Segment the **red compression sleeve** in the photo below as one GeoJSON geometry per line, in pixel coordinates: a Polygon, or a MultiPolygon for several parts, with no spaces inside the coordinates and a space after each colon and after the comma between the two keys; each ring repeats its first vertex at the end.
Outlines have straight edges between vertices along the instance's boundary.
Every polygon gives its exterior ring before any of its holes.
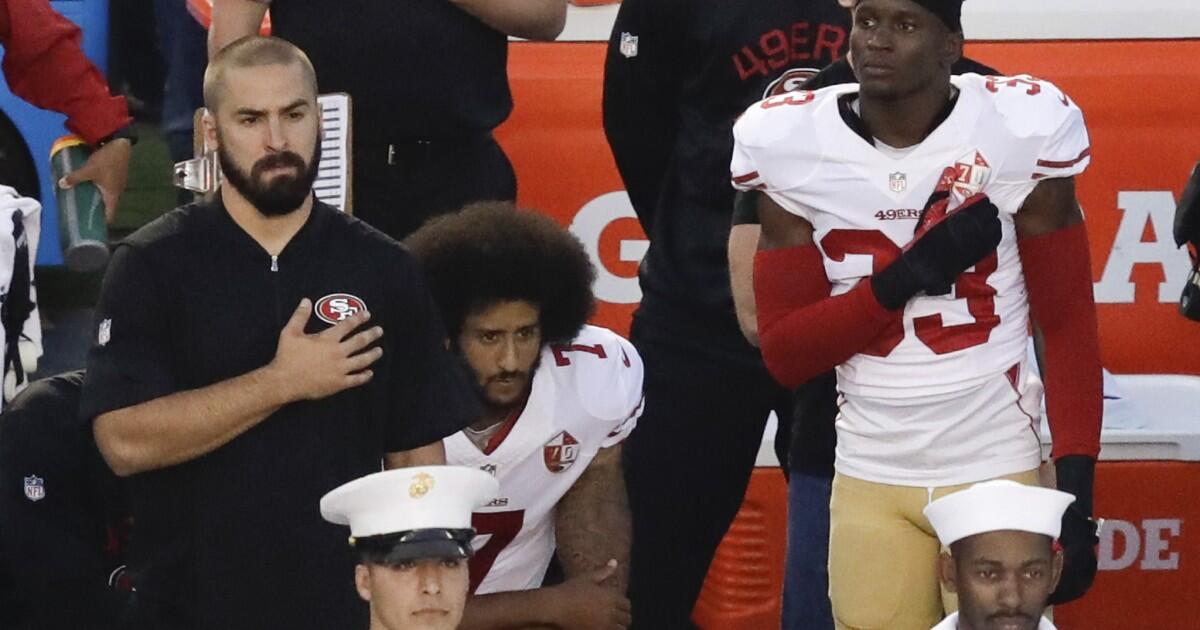
{"type": "Polygon", "coordinates": [[[0,42],[4,47],[3,71],[12,92],[35,106],[63,113],[68,117],[66,127],[92,145],[131,122],[124,99],[110,95],[104,76],[84,55],[81,49],[81,31],[76,25],[52,9],[47,0],[0,0],[0,24],[0,42]]]}
{"type": "Polygon", "coordinates": [[[787,387],[795,387],[844,362],[869,344],[891,323],[901,316],[902,310],[890,313],[877,302],[868,280],[861,281],[851,292],[834,297],[830,296],[831,285],[825,274],[820,253],[814,244],[784,249],[761,251],[755,257],[754,281],[761,349],[767,368],[778,382],[787,387]]]}
{"type": "Polygon", "coordinates": [[[1020,239],[1018,243],[1032,317],[1043,336],[1043,378],[1045,385],[1048,418],[1053,440],[1052,456],[1085,455],[1095,458],[1099,452],[1103,402],[1101,365],[1088,240],[1084,224],[1080,223],[1044,235],[1020,239]]]}

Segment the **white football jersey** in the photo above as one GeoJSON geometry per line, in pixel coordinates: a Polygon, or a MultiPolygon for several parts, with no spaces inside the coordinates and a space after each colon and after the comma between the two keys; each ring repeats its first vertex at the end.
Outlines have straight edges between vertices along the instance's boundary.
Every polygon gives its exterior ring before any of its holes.
{"type": "Polygon", "coordinates": [[[473,524],[477,531],[474,556],[470,562],[472,592],[483,593],[539,588],[556,547],[554,507],[583,473],[600,449],[619,444],[633,429],[642,410],[643,363],[631,343],[605,328],[586,326],[570,344],[548,346],[543,350],[526,406],[506,434],[498,434],[489,442],[490,452],[484,453],[462,431],[444,439],[447,464],[476,467],[493,474],[500,482],[500,496],[474,514],[473,524]]]}
{"type": "MultiPolygon", "coordinates": [[[[912,440],[913,425],[893,426],[871,417],[846,428],[845,415],[893,405],[897,410],[941,400],[948,411],[956,408],[955,396],[993,385],[997,377],[1008,373],[1018,399],[1025,388],[1025,350],[1029,321],[1027,297],[1018,253],[1013,217],[1040,179],[1072,176],[1083,171],[1090,161],[1089,142],[1081,111],[1057,86],[1028,76],[992,77],[968,74],[950,78],[960,93],[951,113],[925,140],[910,149],[893,150],[874,146],[849,127],[840,110],[839,99],[858,92],[857,84],[837,85],[813,92],[797,92],[769,98],[750,107],[734,126],[735,147],[731,169],[736,188],[762,191],[784,209],[809,221],[835,296],[848,292],[860,281],[887,266],[912,240],[919,213],[943,176],[952,187],[950,211],[974,193],[985,193],[999,207],[1003,238],[996,252],[960,276],[947,296],[918,295],[905,305],[903,317],[870,345],[837,368],[839,388],[846,399],[839,422],[839,463],[844,452],[863,453],[855,437],[907,442],[913,451],[880,458],[899,462],[916,452],[929,433],[912,440]]],[[[890,476],[899,468],[884,465],[857,473],[869,479],[890,476]]],[[[1027,455],[988,452],[989,457],[1026,462],[1027,455]]],[[[932,461],[929,470],[943,470],[955,463],[932,461]]],[[[968,414],[965,409],[946,417],[940,424],[968,414]]],[[[1032,452],[1032,431],[1031,436],[1020,452],[1032,452]]],[[[944,479],[946,475],[931,473],[920,477],[944,479]]],[[[1008,426],[1002,433],[1011,437],[1015,429],[1008,426]]],[[[973,437],[989,441],[986,431],[973,437]]]]}

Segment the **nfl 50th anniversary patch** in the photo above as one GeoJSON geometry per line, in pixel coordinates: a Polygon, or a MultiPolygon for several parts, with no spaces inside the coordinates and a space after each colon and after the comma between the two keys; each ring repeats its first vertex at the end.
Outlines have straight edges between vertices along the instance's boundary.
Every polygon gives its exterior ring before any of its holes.
{"type": "Polygon", "coordinates": [[[330,324],[336,324],[351,317],[357,313],[367,309],[365,304],[359,297],[346,293],[335,293],[324,296],[315,302],[314,312],[319,319],[330,324]]]}
{"type": "Polygon", "coordinates": [[[543,451],[545,467],[552,473],[561,472],[571,467],[579,456],[579,441],[567,431],[561,431],[544,445],[543,451]]]}
{"type": "Polygon", "coordinates": [[[46,494],[44,482],[45,480],[35,475],[24,477],[24,494],[27,499],[33,502],[39,501],[45,498],[46,494]]]}

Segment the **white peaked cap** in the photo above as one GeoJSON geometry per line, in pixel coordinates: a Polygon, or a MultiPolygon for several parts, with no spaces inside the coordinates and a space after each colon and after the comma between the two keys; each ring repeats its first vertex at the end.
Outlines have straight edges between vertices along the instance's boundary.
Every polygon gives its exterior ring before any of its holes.
{"type": "Polygon", "coordinates": [[[1052,489],[1027,485],[1008,480],[996,480],[976,484],[967,489],[950,494],[932,502],[924,508],[924,513],[935,530],[942,545],[947,546],[966,537],[993,531],[1012,530],[1042,534],[1057,539],[1060,533],[1062,516],[1075,498],[1072,494],[1052,489]]]}
{"type": "Polygon", "coordinates": [[[498,480],[482,470],[459,466],[424,466],[397,469],[371,474],[347,483],[327,493],[320,501],[320,512],[327,521],[350,526],[352,536],[360,538],[423,529],[470,529],[474,509],[486,504],[496,497],[499,491],[498,480]]]}

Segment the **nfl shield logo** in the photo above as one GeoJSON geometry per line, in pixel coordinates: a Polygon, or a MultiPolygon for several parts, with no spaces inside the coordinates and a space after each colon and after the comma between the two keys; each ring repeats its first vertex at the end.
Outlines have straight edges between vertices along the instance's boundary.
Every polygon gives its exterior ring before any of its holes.
{"type": "Polygon", "coordinates": [[[638,52],[638,36],[625,32],[621,33],[621,38],[619,48],[620,53],[627,58],[632,58],[637,56],[638,52]]]}
{"type": "Polygon", "coordinates": [[[34,502],[40,501],[45,498],[45,493],[44,480],[36,476],[24,477],[24,493],[27,499],[34,502]]]}
{"type": "Polygon", "coordinates": [[[579,452],[578,441],[566,431],[562,431],[544,445],[544,461],[548,470],[553,473],[562,472],[571,466],[577,459],[579,452]]]}
{"type": "Polygon", "coordinates": [[[111,335],[111,326],[112,322],[111,318],[107,318],[100,323],[98,333],[98,341],[99,345],[104,346],[110,341],[111,335]]]}
{"type": "Polygon", "coordinates": [[[905,191],[907,186],[906,174],[901,172],[894,172],[889,175],[889,189],[895,193],[901,193],[905,191]]]}

